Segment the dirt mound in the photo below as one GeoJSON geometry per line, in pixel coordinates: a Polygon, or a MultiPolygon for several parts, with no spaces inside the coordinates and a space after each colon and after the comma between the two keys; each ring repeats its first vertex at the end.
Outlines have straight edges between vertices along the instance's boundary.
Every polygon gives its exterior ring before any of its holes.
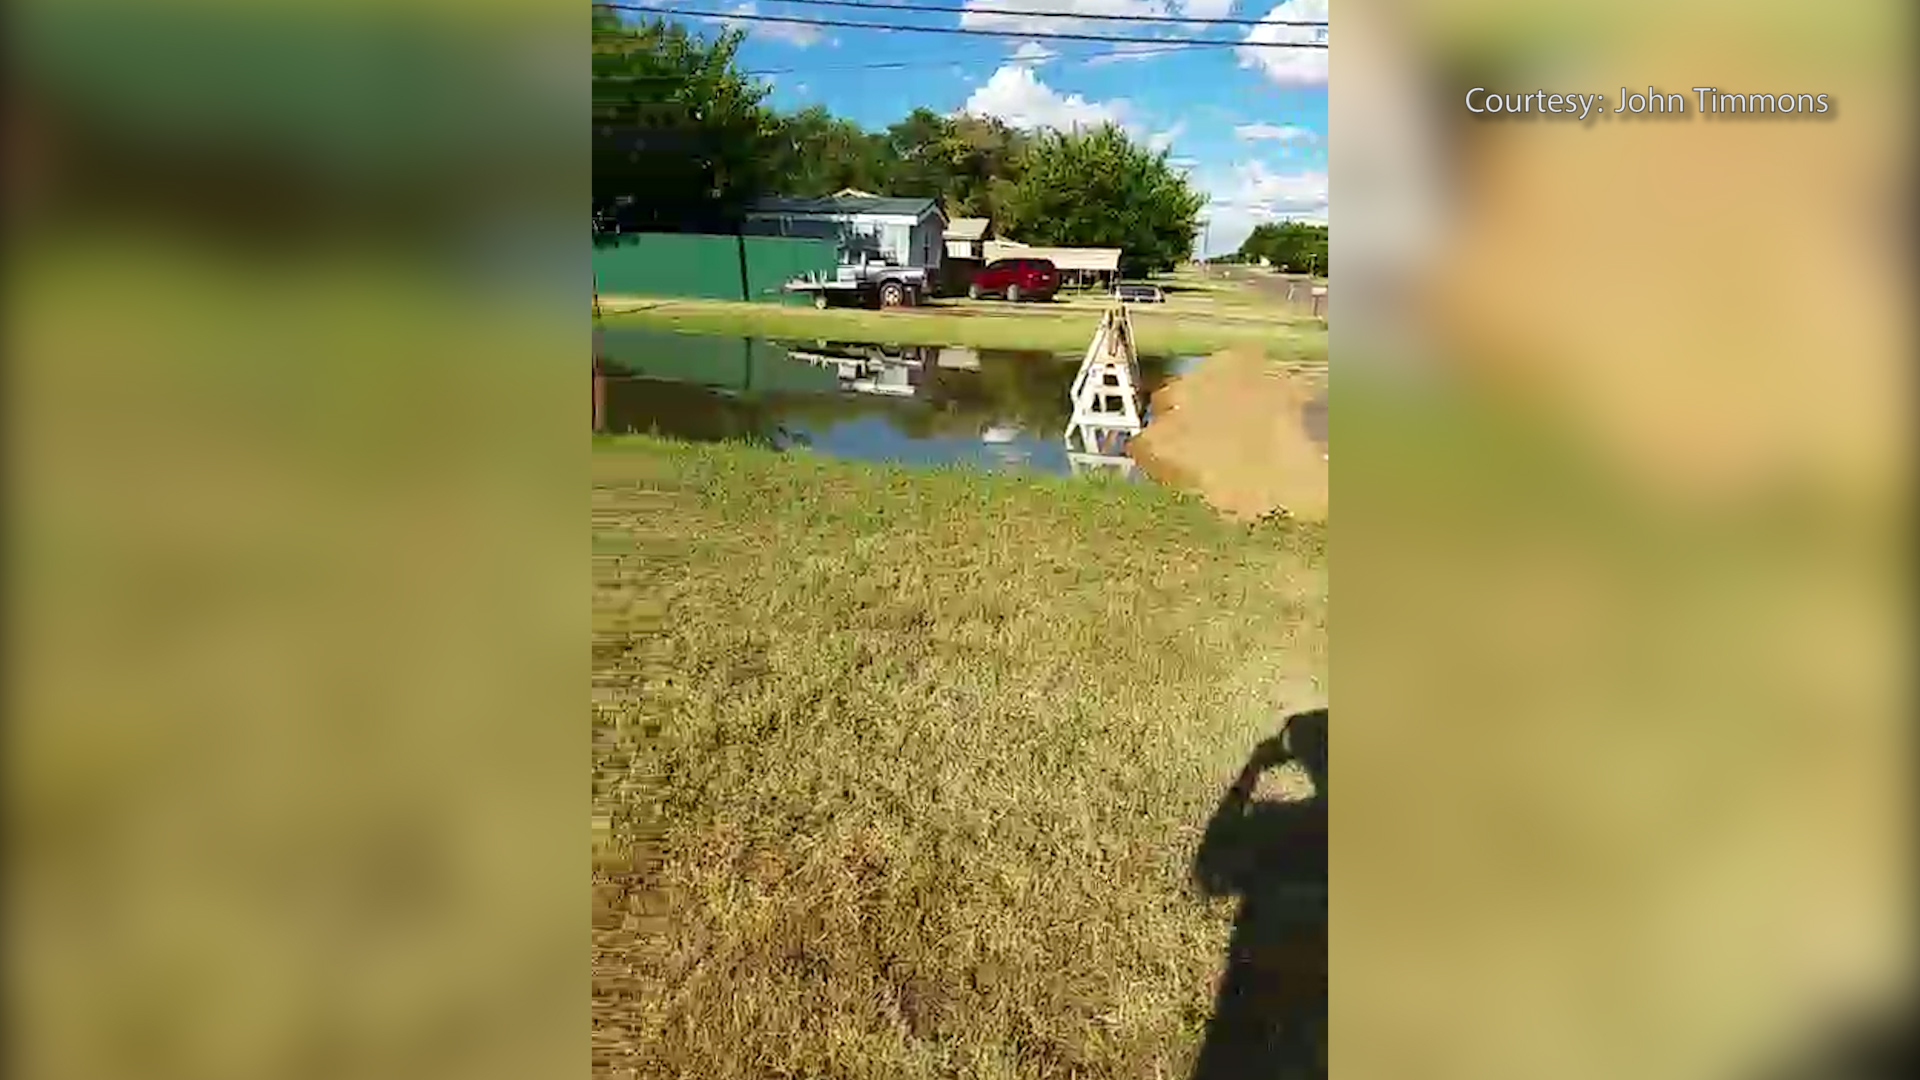
{"type": "Polygon", "coordinates": [[[1309,520],[1324,520],[1328,510],[1327,450],[1308,427],[1324,406],[1314,385],[1252,347],[1240,347],[1212,355],[1190,372],[1168,382],[1152,396],[1151,424],[1131,442],[1130,454],[1148,474],[1163,483],[1196,492],[1230,519],[1249,521],[1278,512],[1309,520]]]}

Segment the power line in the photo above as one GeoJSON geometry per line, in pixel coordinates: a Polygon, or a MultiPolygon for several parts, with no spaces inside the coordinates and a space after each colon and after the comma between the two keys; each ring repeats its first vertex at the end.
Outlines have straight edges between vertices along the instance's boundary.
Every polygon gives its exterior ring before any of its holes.
{"type": "MultiPolygon", "coordinates": [[[[1160,45],[1172,43],[1196,47],[1286,48],[1328,49],[1327,42],[1255,42],[1232,40],[1110,35],[1095,35],[1046,31],[1021,31],[958,27],[939,27],[817,19],[804,19],[770,15],[688,12],[675,10],[674,14],[684,17],[726,22],[732,21],[768,23],[836,29],[855,29],[963,36],[1010,38],[1040,41],[1056,40],[1122,44],[1143,44],[1160,45]]],[[[650,11],[661,10],[634,5],[599,4],[595,5],[619,10],[650,11]]]]}
{"type": "MultiPolygon", "coordinates": [[[[747,70],[741,74],[752,77],[860,71],[934,69],[958,66],[970,58],[949,57],[942,59],[929,59],[799,68],[794,67],[747,70]]],[[[1077,56],[1060,55],[1049,59],[1049,63],[1060,61],[1083,62],[1111,58],[1150,56],[1183,51],[1193,46],[1184,43],[1168,43],[1162,47],[1124,50],[1105,50],[1077,56]]],[[[667,73],[643,74],[594,74],[596,81],[616,82],[681,79],[679,75],[667,73]]]]}
{"type": "MultiPolygon", "coordinates": [[[[1210,26],[1278,26],[1320,28],[1328,26],[1327,21],[1184,17],[1171,15],[1103,14],[1062,11],[1029,11],[1006,8],[939,6],[915,3],[885,3],[874,0],[773,0],[778,3],[825,7],[929,13],[992,15],[1027,18],[1146,23],[1167,23],[1210,26]]],[[[622,7],[616,4],[602,4],[597,6],[622,7]]]]}

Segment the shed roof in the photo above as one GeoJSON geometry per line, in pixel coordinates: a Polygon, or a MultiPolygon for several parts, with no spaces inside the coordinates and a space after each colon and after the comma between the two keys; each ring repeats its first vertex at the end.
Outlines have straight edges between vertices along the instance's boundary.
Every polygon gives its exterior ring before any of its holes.
{"type": "Polygon", "coordinates": [[[900,215],[922,218],[930,212],[938,213],[937,205],[932,198],[899,198],[863,195],[849,195],[817,198],[763,197],[750,202],[746,211],[751,214],[805,216],[900,215]]]}
{"type": "Polygon", "coordinates": [[[963,217],[950,220],[945,231],[945,238],[952,240],[975,241],[983,239],[990,225],[990,219],[983,217],[963,217]]]}

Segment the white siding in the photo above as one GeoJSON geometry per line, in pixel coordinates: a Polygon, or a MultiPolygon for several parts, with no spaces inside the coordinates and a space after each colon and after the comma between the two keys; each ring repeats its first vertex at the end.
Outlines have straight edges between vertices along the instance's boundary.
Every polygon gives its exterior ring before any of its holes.
{"type": "Polygon", "coordinates": [[[888,257],[894,261],[905,264],[913,263],[912,227],[911,223],[891,221],[882,226],[880,237],[881,250],[888,257]]]}
{"type": "Polygon", "coordinates": [[[779,235],[833,240],[856,251],[862,248],[903,263],[937,269],[940,264],[943,246],[944,223],[938,214],[930,214],[918,220],[904,215],[848,215],[826,216],[782,214],[749,214],[751,231],[765,235],[779,235]]]}

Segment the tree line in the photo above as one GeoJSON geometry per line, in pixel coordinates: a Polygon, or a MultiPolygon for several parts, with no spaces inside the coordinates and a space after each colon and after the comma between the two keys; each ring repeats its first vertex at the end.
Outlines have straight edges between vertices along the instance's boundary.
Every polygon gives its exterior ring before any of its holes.
{"type": "Polygon", "coordinates": [[[1240,247],[1231,262],[1255,262],[1264,257],[1273,266],[1294,272],[1326,276],[1328,264],[1328,229],[1327,225],[1293,221],[1260,224],[1255,227],[1240,247]]]}
{"type": "Polygon", "coordinates": [[[767,105],[769,87],[742,72],[737,59],[743,33],[728,29],[706,37],[664,17],[627,22],[609,10],[594,10],[593,97],[593,207],[596,230],[726,232],[735,229],[748,202],[764,195],[819,197],[850,188],[892,196],[935,198],[949,217],[990,217],[1001,235],[1035,245],[1121,248],[1123,274],[1168,270],[1190,256],[1204,199],[1160,152],[1150,151],[1114,125],[1068,132],[1026,133],[992,118],[942,115],[920,107],[882,131],[871,131],[817,106],[782,115],[767,105]]]}

